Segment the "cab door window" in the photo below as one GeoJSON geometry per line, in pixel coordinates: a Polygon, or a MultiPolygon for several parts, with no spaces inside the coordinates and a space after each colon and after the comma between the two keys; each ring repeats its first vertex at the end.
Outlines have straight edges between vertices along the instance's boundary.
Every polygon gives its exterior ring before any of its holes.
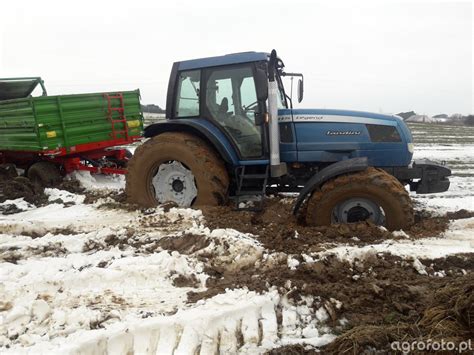
{"type": "Polygon", "coordinates": [[[178,83],[176,104],[175,113],[176,117],[188,117],[199,116],[200,99],[200,70],[195,70],[191,71],[186,71],[179,73],[178,79],[178,83]]]}
{"type": "Polygon", "coordinates": [[[257,107],[256,90],[252,67],[250,66],[241,66],[237,67],[233,67],[210,69],[207,74],[206,93],[206,109],[211,118],[225,130],[231,137],[238,148],[242,157],[247,158],[256,158],[262,156],[262,134],[260,126],[255,125],[255,111],[257,107]]]}

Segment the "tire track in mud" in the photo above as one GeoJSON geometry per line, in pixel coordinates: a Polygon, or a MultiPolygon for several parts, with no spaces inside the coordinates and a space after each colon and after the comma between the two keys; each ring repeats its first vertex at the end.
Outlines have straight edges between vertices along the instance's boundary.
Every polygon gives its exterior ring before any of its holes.
{"type": "Polygon", "coordinates": [[[205,220],[204,224],[211,229],[220,228],[233,228],[241,232],[253,234],[268,250],[290,253],[317,252],[326,249],[322,246],[343,244],[363,246],[384,241],[388,239],[395,240],[401,240],[406,238],[415,239],[438,236],[447,230],[450,220],[470,217],[474,216],[474,212],[462,210],[442,216],[435,216],[422,211],[415,211],[415,224],[403,232],[406,233],[393,234],[385,229],[366,222],[316,227],[307,226],[302,219],[295,218],[292,213],[292,205],[293,199],[275,197],[266,200],[264,209],[260,213],[240,211],[235,211],[230,207],[226,206],[218,207],[203,207],[202,210],[205,220]]]}

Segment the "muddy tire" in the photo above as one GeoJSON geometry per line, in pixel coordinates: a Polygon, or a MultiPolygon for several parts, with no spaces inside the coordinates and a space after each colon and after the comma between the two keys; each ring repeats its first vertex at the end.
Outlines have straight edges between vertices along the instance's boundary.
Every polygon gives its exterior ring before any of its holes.
{"type": "Polygon", "coordinates": [[[319,226],[337,223],[351,223],[350,219],[346,221],[335,220],[335,213],[347,214],[348,210],[355,215],[369,216],[367,212],[361,214],[357,209],[363,210],[356,201],[368,201],[361,204],[367,204],[370,212],[371,206],[375,206],[383,210],[383,222],[378,224],[384,225],[389,230],[405,229],[414,223],[414,217],[412,204],[409,195],[402,184],[393,176],[383,170],[370,167],[364,171],[340,176],[328,181],[318,190],[314,191],[307,204],[306,219],[307,224],[319,226]],[[347,206],[347,210],[340,211],[340,206],[347,206]]]}
{"type": "Polygon", "coordinates": [[[196,185],[197,195],[191,205],[200,206],[206,205],[213,206],[221,205],[226,202],[229,183],[229,178],[224,163],[214,150],[201,139],[189,133],[167,132],[152,138],[137,148],[132,158],[129,162],[126,178],[126,193],[128,201],[144,207],[152,207],[167,201],[158,201],[153,183],[153,179],[159,171],[161,165],[174,161],[178,162],[191,171],[196,185]]]}
{"type": "Polygon", "coordinates": [[[62,180],[60,172],[58,168],[55,164],[48,162],[37,162],[32,165],[27,171],[27,176],[31,181],[33,183],[43,187],[53,187],[58,185],[62,180]]]}
{"type": "Polygon", "coordinates": [[[0,164],[0,181],[12,179],[18,176],[17,170],[15,165],[11,163],[8,163],[4,164],[0,164]]]}

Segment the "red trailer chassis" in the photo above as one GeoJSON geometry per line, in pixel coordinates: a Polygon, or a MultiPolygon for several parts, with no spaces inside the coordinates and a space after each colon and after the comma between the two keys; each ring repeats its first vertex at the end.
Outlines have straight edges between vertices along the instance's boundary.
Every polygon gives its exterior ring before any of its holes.
{"type": "Polygon", "coordinates": [[[63,174],[67,174],[76,171],[88,171],[92,173],[111,174],[126,174],[125,164],[130,157],[128,150],[124,148],[118,149],[114,149],[114,147],[127,145],[144,138],[140,136],[130,136],[125,139],[119,139],[85,144],[69,147],[69,152],[65,148],[61,148],[39,152],[27,151],[0,151],[0,164],[10,163],[14,164],[18,167],[26,170],[36,162],[45,161],[53,163],[58,166],[63,174]]]}

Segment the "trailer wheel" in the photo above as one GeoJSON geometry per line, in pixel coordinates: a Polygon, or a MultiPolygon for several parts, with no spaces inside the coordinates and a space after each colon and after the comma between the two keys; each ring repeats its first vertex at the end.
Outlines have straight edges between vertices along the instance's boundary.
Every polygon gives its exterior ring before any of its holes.
{"type": "Polygon", "coordinates": [[[152,138],[136,149],[135,153],[129,162],[126,178],[126,193],[129,201],[144,207],[152,207],[165,202],[174,202],[181,207],[209,205],[221,205],[226,202],[229,179],[224,163],[213,149],[206,144],[203,140],[188,133],[167,132],[152,138]]]}
{"type": "Polygon", "coordinates": [[[0,180],[5,180],[12,179],[18,176],[17,170],[15,165],[11,163],[6,163],[4,164],[0,164],[0,180]]]}
{"type": "Polygon", "coordinates": [[[350,223],[369,220],[375,224],[384,226],[390,230],[397,230],[406,228],[414,223],[413,207],[409,196],[403,185],[393,176],[382,170],[371,167],[361,172],[339,176],[325,183],[321,188],[313,193],[308,202],[306,216],[307,224],[317,226],[341,223],[350,223]]]}
{"type": "Polygon", "coordinates": [[[57,166],[51,162],[41,161],[33,164],[27,171],[27,177],[35,184],[39,185],[43,187],[53,187],[59,184],[62,180],[60,172],[57,166]]]}

